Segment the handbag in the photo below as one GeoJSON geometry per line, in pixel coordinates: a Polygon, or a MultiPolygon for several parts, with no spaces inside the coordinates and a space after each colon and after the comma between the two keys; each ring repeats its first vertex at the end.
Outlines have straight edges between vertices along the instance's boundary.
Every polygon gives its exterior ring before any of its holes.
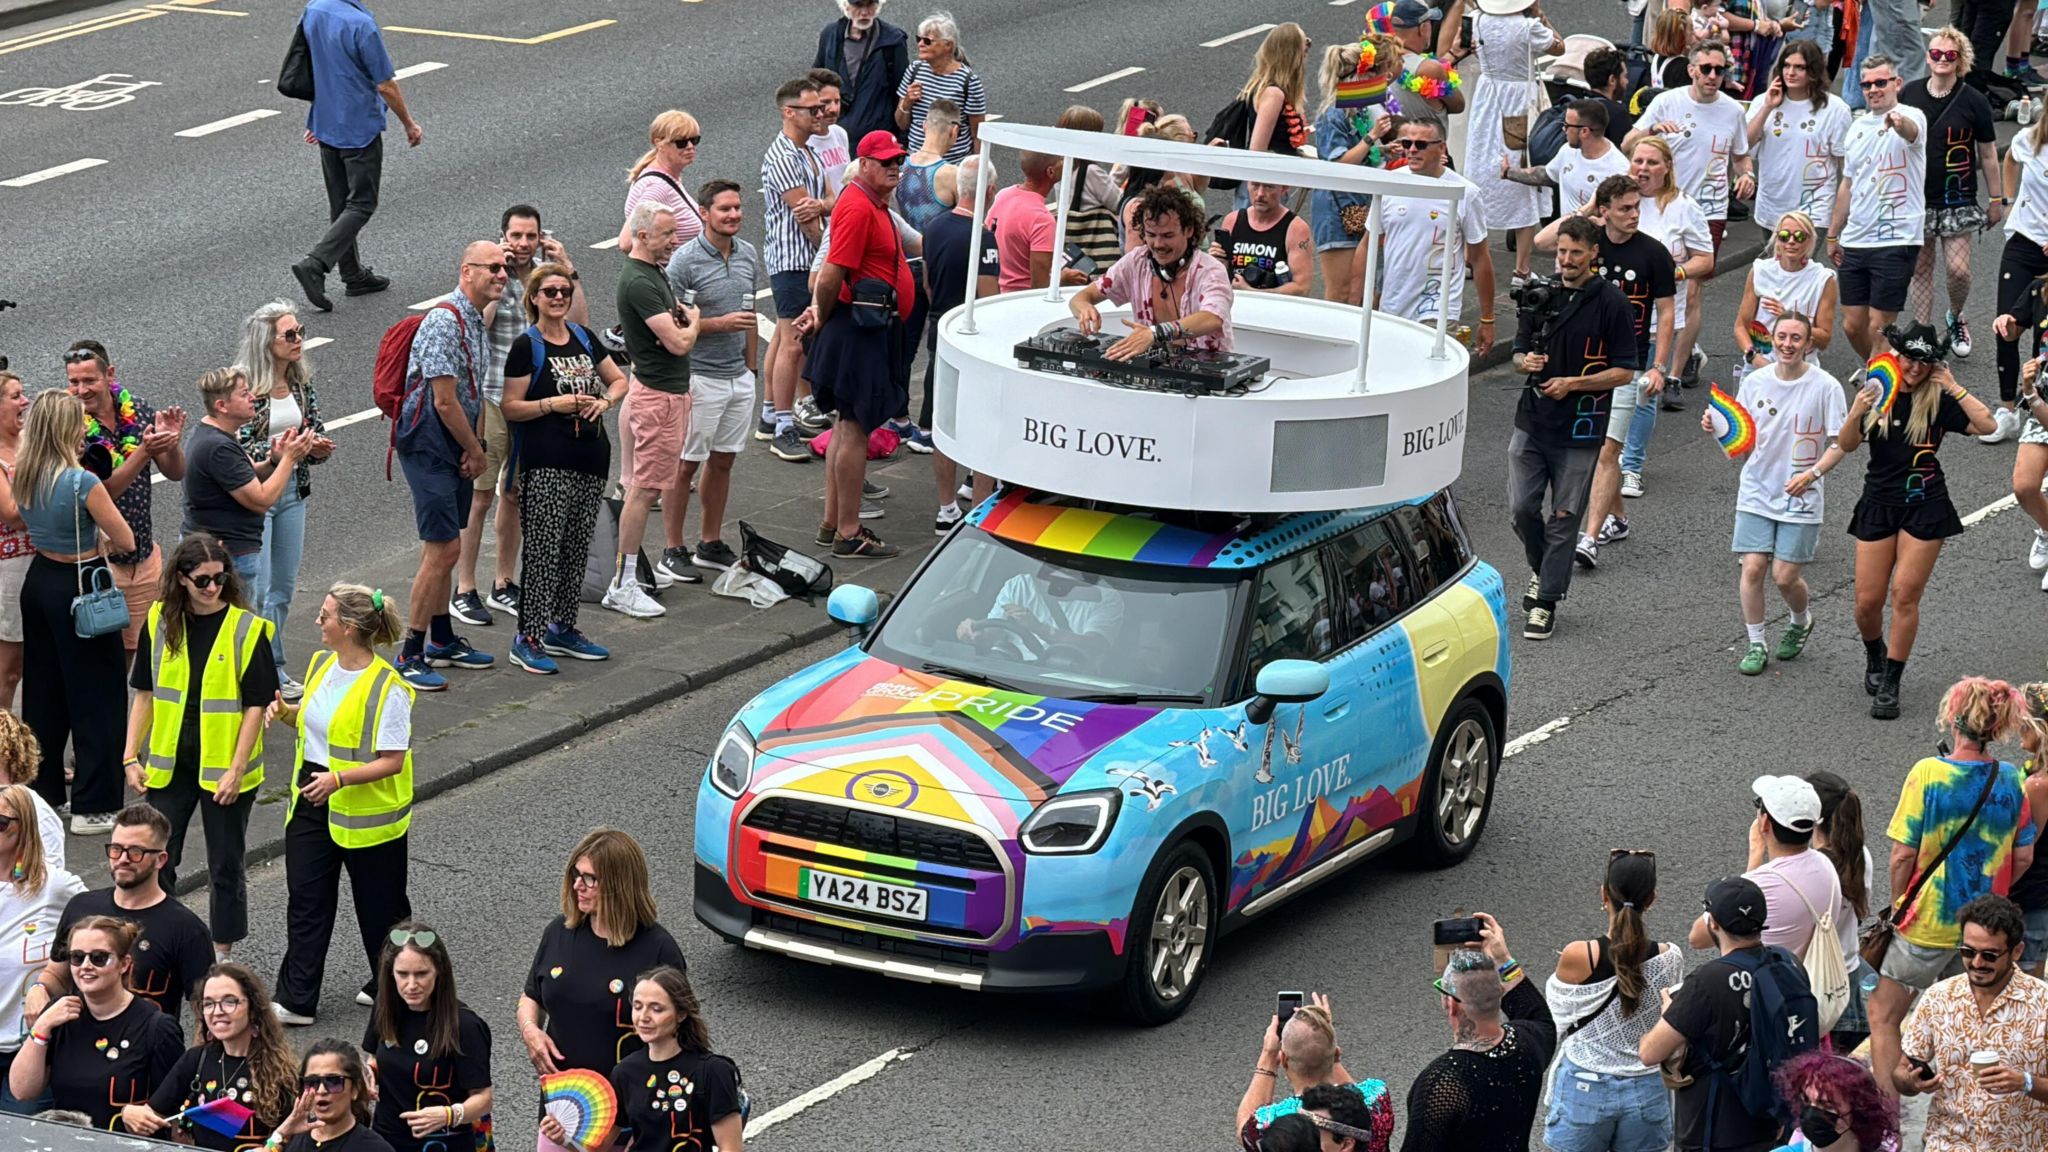
{"type": "Polygon", "coordinates": [[[1872,969],[1881,972],[1883,962],[1896,935],[1896,921],[1901,909],[1911,907],[1927,881],[1939,869],[1963,837],[1969,832],[1995,786],[2000,773],[1994,760],[1994,767],[1969,816],[1956,831],[1931,864],[1917,875],[1902,898],[1894,901],[1860,936],[1859,955],[1872,969]]]}
{"type": "MultiPolygon", "coordinates": [[[[87,591],[82,561],[74,561],[77,577],[77,594],[70,605],[75,634],[81,639],[91,639],[122,631],[131,623],[125,596],[114,584],[109,570],[103,565],[93,571],[91,591],[87,591]]],[[[74,510],[77,530],[82,533],[81,507],[75,503],[74,510]]]]}
{"type": "Polygon", "coordinates": [[[1528,146],[1531,127],[1544,110],[1549,106],[1548,92],[1536,70],[1536,47],[1534,39],[1528,42],[1528,82],[1531,86],[1531,93],[1527,109],[1524,113],[1502,117],[1503,143],[1509,151],[1524,151],[1528,146]]]}
{"type": "Polygon", "coordinates": [[[1349,236],[1363,236],[1368,228],[1370,204],[1348,204],[1340,207],[1339,220],[1344,233],[1349,236]]]}
{"type": "Polygon", "coordinates": [[[302,20],[295,28],[294,35],[281,67],[275,86],[279,93],[289,98],[310,102],[315,99],[315,75],[302,20]]]}

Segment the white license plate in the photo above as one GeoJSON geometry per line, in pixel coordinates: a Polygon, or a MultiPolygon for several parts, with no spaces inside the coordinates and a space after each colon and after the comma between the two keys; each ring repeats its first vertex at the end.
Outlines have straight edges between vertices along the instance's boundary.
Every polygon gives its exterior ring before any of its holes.
{"type": "Polygon", "coordinates": [[[927,892],[915,887],[889,884],[811,869],[804,869],[804,895],[807,900],[889,917],[920,921],[927,920],[927,892]]]}

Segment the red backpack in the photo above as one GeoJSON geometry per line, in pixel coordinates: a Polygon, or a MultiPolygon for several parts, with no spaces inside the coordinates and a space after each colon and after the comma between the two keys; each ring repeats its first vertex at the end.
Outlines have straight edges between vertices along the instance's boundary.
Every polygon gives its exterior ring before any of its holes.
{"type": "MultiPolygon", "coordinates": [[[[417,332],[427,313],[437,309],[444,309],[455,315],[465,355],[469,353],[459,311],[445,300],[424,311],[409,314],[388,328],[380,339],[373,369],[373,404],[391,426],[387,449],[387,481],[391,480],[391,462],[394,454],[398,426],[411,390],[409,376],[412,348],[417,332]]],[[[414,421],[415,427],[424,411],[416,411],[414,421]]]]}

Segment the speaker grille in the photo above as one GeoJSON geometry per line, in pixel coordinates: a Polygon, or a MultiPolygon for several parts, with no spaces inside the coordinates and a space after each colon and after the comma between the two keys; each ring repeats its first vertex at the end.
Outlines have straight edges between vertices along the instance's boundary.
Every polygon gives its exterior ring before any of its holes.
{"type": "Polygon", "coordinates": [[[1384,482],[1389,417],[1383,415],[1307,421],[1279,421],[1274,425],[1271,476],[1272,492],[1307,492],[1376,487],[1384,482]]]}

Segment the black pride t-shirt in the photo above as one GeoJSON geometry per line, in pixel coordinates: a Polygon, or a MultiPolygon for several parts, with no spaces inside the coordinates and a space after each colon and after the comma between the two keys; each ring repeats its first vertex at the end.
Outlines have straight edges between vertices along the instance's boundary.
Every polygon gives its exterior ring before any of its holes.
{"type": "Polygon", "coordinates": [[[401,1113],[454,1106],[490,1085],[491,1034],[486,1023],[467,1007],[457,1007],[457,1051],[432,1054],[428,1014],[400,1007],[396,1043],[384,1043],[377,1032],[374,1010],[362,1046],[372,1054],[379,1093],[371,1127],[397,1152],[422,1152],[430,1146],[434,1152],[471,1152],[476,1146],[475,1117],[467,1117],[463,1126],[434,1133],[424,1139],[414,1138],[401,1113]]]}
{"type": "Polygon", "coordinates": [[[712,1125],[741,1111],[741,1082],[733,1061],[715,1054],[683,1051],[668,1061],[654,1061],[644,1049],[622,1059],[609,1075],[622,1113],[621,1126],[630,1132],[624,1152],[662,1152],[707,1150],[712,1147],[712,1125]]]}
{"type": "Polygon", "coordinates": [[[249,1058],[228,1056],[217,1041],[185,1050],[149,1100],[150,1106],[159,1116],[168,1117],[189,1108],[221,1099],[231,1099],[250,1109],[253,1114],[236,1136],[226,1136],[188,1119],[174,1122],[198,1147],[217,1152],[244,1152],[261,1146],[271,1130],[284,1119],[297,1100],[296,1084],[280,1085],[269,1100],[261,1098],[249,1069],[249,1058]]]}
{"type": "MultiPolygon", "coordinates": [[[[1864,499],[1886,506],[1912,506],[1930,502],[1951,503],[1937,451],[1947,432],[1967,432],[1970,422],[1960,403],[1944,392],[1934,420],[1919,443],[1913,443],[1907,433],[1908,414],[1914,394],[1901,392],[1888,417],[1867,435],[1870,452],[1864,483],[1864,499]]],[[[1949,377],[1940,369],[1921,382],[1920,388],[1944,387],[1949,377]]]]}
{"type": "Polygon", "coordinates": [[[1646,366],[1653,361],[1653,327],[1656,300],[1675,297],[1675,265],[1665,245],[1638,231],[1625,242],[1614,243],[1603,230],[1595,272],[1618,288],[1629,305],[1635,335],[1638,366],[1646,366]]]}
{"type": "Polygon", "coordinates": [[[638,974],[664,964],[685,970],[683,954],[667,930],[656,924],[644,925],[625,945],[615,948],[593,932],[588,919],[572,930],[559,918],[545,930],[524,988],[524,995],[540,1004],[548,1017],[546,1031],[562,1055],[557,1066],[608,1074],[621,1058],[645,1047],[634,1032],[631,1014],[632,984],[638,974]]]}
{"type": "Polygon", "coordinates": [[[105,1020],[95,1019],[87,1008],[77,1019],[53,1029],[47,1052],[48,1084],[55,1109],[79,1111],[91,1117],[94,1128],[109,1129],[124,1105],[148,1102],[183,1054],[184,1045],[178,1024],[147,999],[136,995],[125,1010],[105,1020]]]}
{"type": "MultiPolygon", "coordinates": [[[[1578,290],[1563,289],[1548,344],[1542,351],[1549,357],[1539,380],[1590,375],[1611,368],[1638,369],[1637,343],[1631,308],[1619,289],[1596,275],[1578,290]]],[[[1612,390],[1569,392],[1559,401],[1543,395],[1536,386],[1523,388],[1515,416],[1515,428],[1551,447],[1574,448],[1598,447],[1605,439],[1612,390]]],[[[1516,353],[1532,352],[1535,332],[1527,328],[1519,328],[1513,346],[1516,353]]]]}
{"type": "Polygon", "coordinates": [[[1980,144],[1997,144],[1993,111],[1987,97],[1967,83],[1958,83],[1948,97],[1935,97],[1929,92],[1926,78],[1909,82],[1901,92],[1900,102],[1924,113],[1928,122],[1925,145],[1925,205],[1930,211],[1977,205],[1980,144]]]}
{"type": "Polygon", "coordinates": [[[201,986],[205,973],[213,962],[213,943],[205,923],[174,897],[168,896],[149,908],[134,910],[119,908],[114,901],[114,888],[83,892],[68,903],[60,919],[57,939],[68,944],[72,924],[97,915],[135,922],[141,931],[131,956],[132,966],[127,985],[131,991],[154,1002],[174,1024],[180,1023],[182,1008],[201,986]]]}

